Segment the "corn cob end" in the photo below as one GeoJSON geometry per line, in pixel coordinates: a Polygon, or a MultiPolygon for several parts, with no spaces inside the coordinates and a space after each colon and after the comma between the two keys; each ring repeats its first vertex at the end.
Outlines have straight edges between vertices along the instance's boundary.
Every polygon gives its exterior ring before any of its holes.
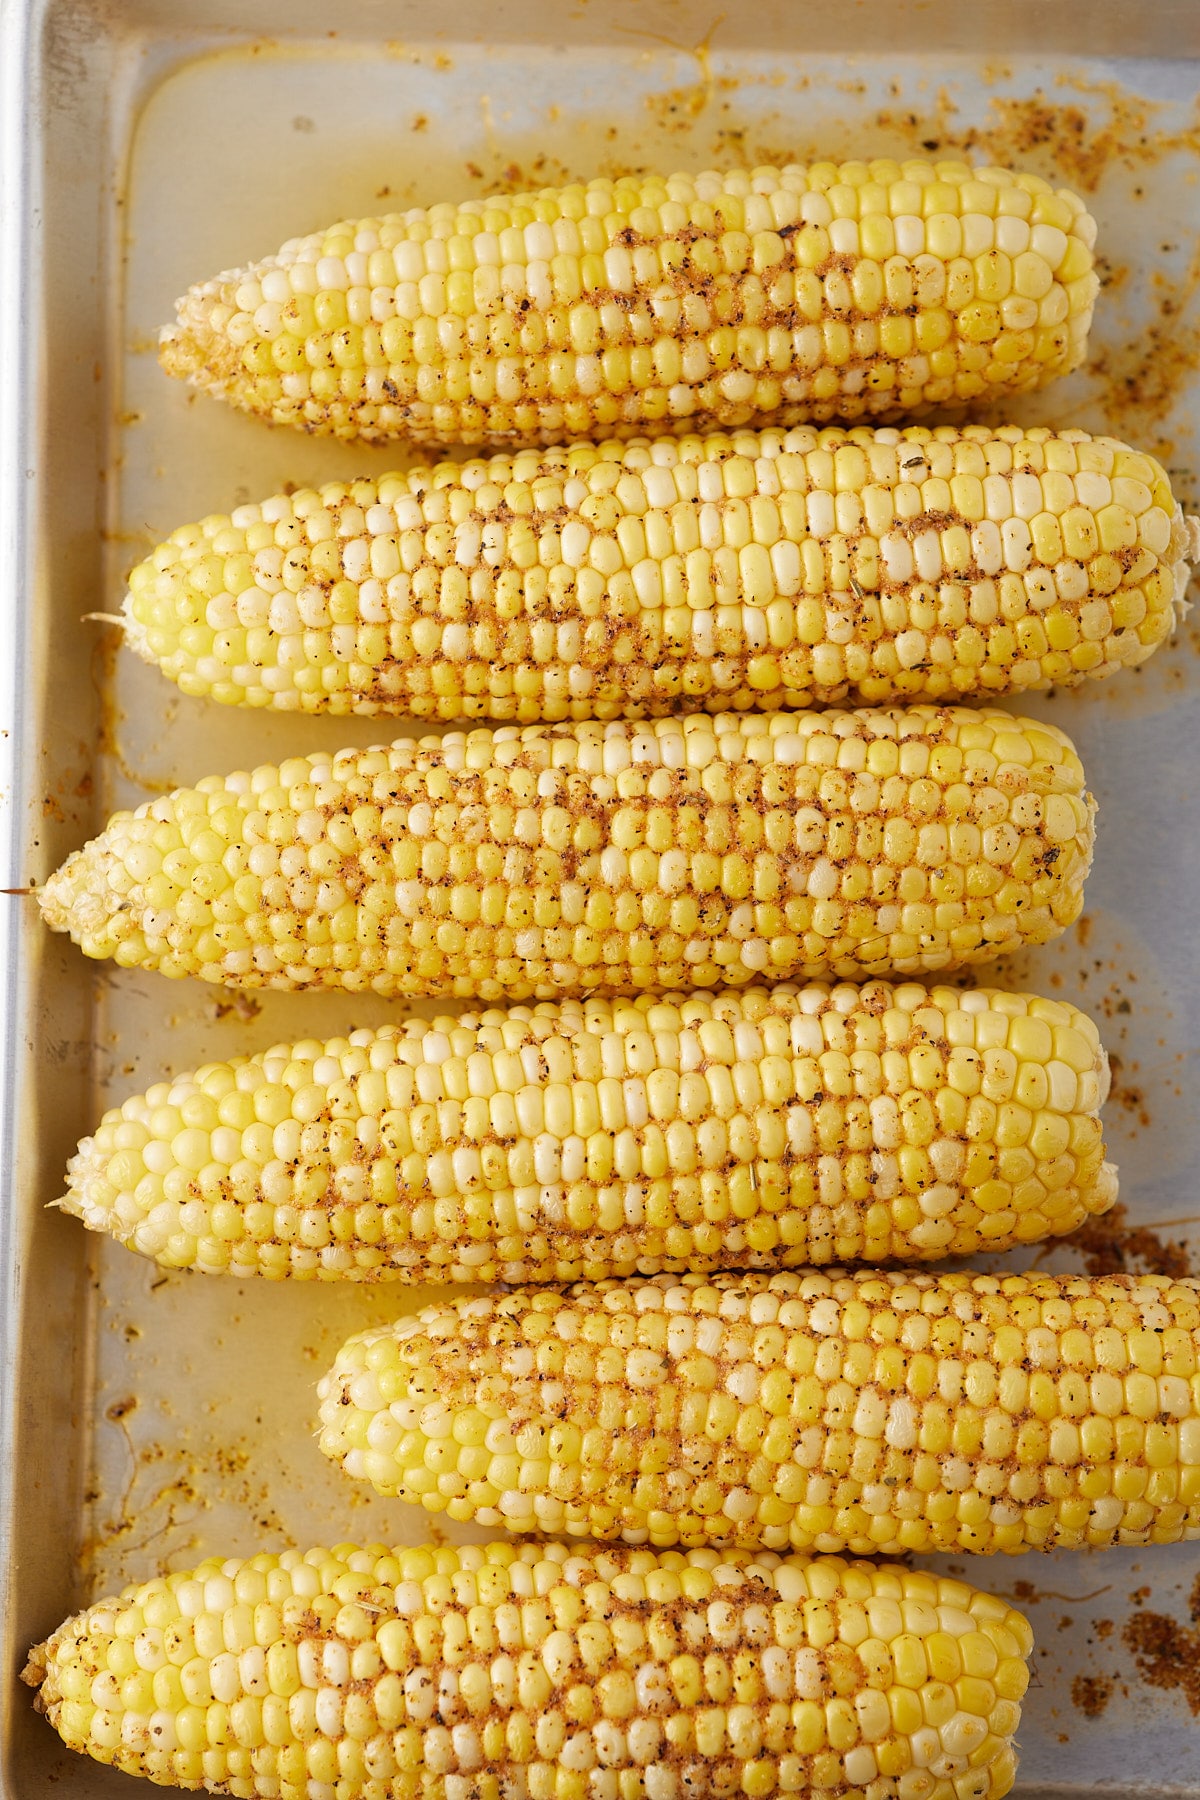
{"type": "Polygon", "coordinates": [[[87,955],[98,957],[113,954],[114,942],[110,927],[113,920],[108,878],[112,858],[95,842],[72,854],[46,881],[36,896],[44,920],[51,929],[69,934],[87,955]]]}
{"type": "Polygon", "coordinates": [[[46,1691],[49,1678],[48,1654],[52,1640],[31,1648],[25,1665],[20,1672],[20,1680],[36,1690],[34,1701],[35,1709],[43,1714],[47,1712],[51,1697],[46,1691]]]}
{"type": "Polygon", "coordinates": [[[200,304],[195,289],[177,303],[178,316],[176,321],[161,328],[159,338],[159,361],[168,375],[191,383],[218,397],[225,396],[239,366],[237,349],[212,327],[207,308],[200,304]]]}
{"type": "MultiPolygon", "coordinates": [[[[396,429],[382,430],[359,408],[347,422],[344,408],[328,402],[316,403],[300,418],[285,393],[283,380],[273,365],[263,370],[261,355],[227,330],[231,309],[229,302],[245,279],[260,275],[272,266],[271,260],[256,269],[234,270],[194,286],[176,302],[176,320],[159,328],[159,363],[166,373],[220,400],[273,423],[289,423],[302,431],[372,442],[397,435],[396,429]],[[246,354],[257,367],[247,368],[246,354]]],[[[464,435],[464,441],[479,441],[479,432],[464,435]]]]}
{"type": "Polygon", "coordinates": [[[177,325],[161,327],[159,338],[159,361],[168,374],[178,379],[189,380],[204,369],[204,353],[194,335],[177,325]]]}
{"type": "Polygon", "coordinates": [[[144,661],[153,663],[157,661],[150,646],[150,633],[146,626],[138,618],[134,609],[134,596],[128,592],[122,604],[120,614],[120,624],[124,634],[124,641],[127,647],[144,661]]]}
{"type": "MultiPolygon", "coordinates": [[[[100,1196],[105,1190],[105,1175],[108,1159],[102,1156],[94,1135],[83,1138],[67,1164],[66,1192],[53,1203],[56,1208],[78,1219],[89,1229],[113,1231],[113,1222],[110,1210],[101,1203],[100,1196]]],[[[129,1241],[122,1235],[121,1242],[129,1241]]]]}
{"type": "Polygon", "coordinates": [[[1101,1165],[1093,1190],[1088,1199],[1088,1216],[1094,1217],[1108,1212],[1115,1203],[1119,1192],[1119,1170],[1117,1164],[1105,1160],[1101,1165]]]}
{"type": "Polygon", "coordinates": [[[1177,505],[1173,522],[1172,549],[1174,556],[1172,572],[1174,580],[1174,612],[1172,632],[1182,624],[1193,604],[1187,597],[1193,565],[1200,563],[1200,517],[1183,513],[1183,508],[1177,505]]]}

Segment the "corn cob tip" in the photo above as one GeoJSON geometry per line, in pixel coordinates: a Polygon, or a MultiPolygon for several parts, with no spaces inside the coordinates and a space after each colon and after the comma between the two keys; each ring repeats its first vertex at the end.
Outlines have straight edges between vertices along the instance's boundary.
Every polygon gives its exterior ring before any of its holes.
{"type": "Polygon", "coordinates": [[[1174,625],[1176,629],[1184,622],[1194,603],[1186,596],[1192,575],[1192,566],[1200,562],[1200,516],[1183,513],[1182,507],[1176,509],[1175,535],[1178,546],[1178,558],[1173,567],[1174,587],[1174,625]]]}
{"type": "Polygon", "coordinates": [[[31,1647],[24,1667],[20,1670],[20,1679],[27,1685],[35,1689],[34,1705],[36,1710],[42,1713],[46,1712],[46,1701],[42,1689],[47,1677],[50,1641],[31,1647]]]}
{"type": "Polygon", "coordinates": [[[89,844],[72,855],[48,877],[36,896],[43,919],[52,930],[68,933],[79,943],[81,936],[102,928],[110,906],[106,876],[111,859],[99,845],[89,844]]]}
{"type": "Polygon", "coordinates": [[[1090,1216],[1099,1216],[1109,1211],[1116,1202],[1119,1192],[1119,1171],[1117,1165],[1109,1161],[1104,1161],[1101,1166],[1096,1178],[1094,1187],[1088,1201],[1090,1216]]]}
{"type": "Polygon", "coordinates": [[[70,922],[79,893],[76,865],[82,852],[77,850],[59,869],[55,869],[38,891],[38,906],[51,931],[70,931],[70,922]]]}
{"type": "Polygon", "coordinates": [[[165,372],[174,378],[188,381],[211,392],[220,393],[236,363],[236,355],[212,329],[204,315],[186,298],[178,303],[178,320],[161,328],[159,338],[159,361],[165,372]]]}
{"type": "Polygon", "coordinates": [[[176,324],[161,327],[159,335],[159,359],[166,372],[177,378],[188,379],[196,369],[202,366],[203,358],[198,345],[192,335],[176,324]]]}
{"type": "Polygon", "coordinates": [[[138,618],[134,609],[134,595],[127,593],[122,604],[119,618],[114,616],[113,622],[119,624],[123,632],[125,645],[143,660],[149,662],[156,661],[150,646],[150,634],[146,627],[138,618]]]}
{"type": "Polygon", "coordinates": [[[77,1218],[90,1229],[107,1229],[107,1211],[100,1203],[106,1163],[93,1136],[88,1136],[81,1140],[67,1165],[66,1192],[49,1204],[77,1218]]]}

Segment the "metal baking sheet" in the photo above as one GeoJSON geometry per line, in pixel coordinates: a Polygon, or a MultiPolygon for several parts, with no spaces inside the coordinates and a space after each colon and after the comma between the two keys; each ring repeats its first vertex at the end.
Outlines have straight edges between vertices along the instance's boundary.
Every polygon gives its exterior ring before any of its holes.
{"type": "MultiPolygon", "coordinates": [[[[269,430],[170,383],[156,367],[154,338],[182,287],[339,215],[625,168],[945,151],[1029,166],[1085,190],[1101,221],[1104,281],[1089,368],[1012,411],[1018,419],[1110,429],[1163,457],[1188,504],[1200,505],[1200,8],[1154,0],[1138,9],[1139,59],[1122,54],[1133,30],[1122,4],[956,8],[943,0],[819,7],[767,0],[744,13],[662,2],[460,4],[439,16],[408,1],[9,0],[0,9],[1,477],[0,777],[8,890],[39,880],[111,810],[200,775],[340,742],[377,742],[388,725],[271,718],[186,701],[83,614],[118,605],[127,568],[176,525],[293,483],[395,465],[400,451],[364,451],[269,430]]],[[[4,993],[0,1134],[3,1363],[0,1782],[2,1800],[69,1800],[149,1791],[62,1751],[13,1678],[28,1645],[102,1590],[211,1552],[362,1535],[414,1541],[428,1533],[423,1513],[367,1497],[324,1462],[312,1441],[315,1381],[348,1331],[420,1302],[414,1290],[284,1289],[162,1273],[52,1211],[67,1154],[105,1106],[168,1072],[277,1041],[383,1021],[384,1002],[330,997],[240,996],[87,964],[17,893],[0,897],[4,993]]],[[[1106,1235],[1056,1251],[1048,1266],[1200,1269],[1200,1111],[1195,1104],[1200,992],[1192,898],[1200,886],[1197,634],[1187,628],[1142,672],[1108,686],[1027,704],[1077,737],[1101,808],[1098,853],[1082,928],[1008,970],[1013,980],[1072,998],[1098,1016],[1117,1069],[1106,1122],[1127,1212],[1106,1235]]],[[[1039,1636],[1017,1793],[1031,1800],[1104,1792],[1199,1800],[1200,1545],[1161,1550],[956,1561],[954,1570],[1023,1604],[1039,1636]]]]}

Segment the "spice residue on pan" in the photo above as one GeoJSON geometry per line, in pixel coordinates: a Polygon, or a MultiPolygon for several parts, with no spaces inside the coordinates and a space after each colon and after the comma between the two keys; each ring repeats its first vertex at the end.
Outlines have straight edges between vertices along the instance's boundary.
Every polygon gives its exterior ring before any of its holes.
{"type": "Polygon", "coordinates": [[[251,1023],[263,1010],[263,1001],[251,994],[230,990],[218,990],[219,997],[210,1002],[212,1018],[218,1021],[232,1016],[242,1023],[251,1023]]]}
{"type": "Polygon", "coordinates": [[[1058,1247],[1075,1249],[1081,1254],[1087,1273],[1094,1276],[1124,1273],[1146,1273],[1163,1275],[1176,1280],[1195,1274],[1187,1242],[1182,1239],[1168,1239],[1159,1235],[1160,1228],[1130,1223],[1126,1206],[1118,1201],[1107,1213],[1091,1219],[1081,1228],[1058,1241],[1058,1247]]]}
{"type": "MultiPolygon", "coordinates": [[[[1158,268],[1149,275],[1152,321],[1139,330],[1131,332],[1109,347],[1102,365],[1091,370],[1099,387],[1099,397],[1111,418],[1124,420],[1133,408],[1144,423],[1156,423],[1164,419],[1178,401],[1181,382],[1194,371],[1200,358],[1200,328],[1194,303],[1200,288],[1200,250],[1179,275],[1158,268]]],[[[1177,247],[1165,242],[1160,248],[1168,253],[1177,247]]]]}
{"type": "MultiPolygon", "coordinates": [[[[1124,1058],[1110,1050],[1109,1059],[1112,1084],[1110,1088],[1107,1104],[1120,1108],[1127,1116],[1127,1123],[1149,1128],[1151,1120],[1145,1088],[1132,1078],[1140,1072],[1140,1064],[1136,1061],[1130,1062],[1127,1070],[1124,1058]]],[[[1113,1011],[1129,1014],[1132,1009],[1128,1001],[1121,1001],[1113,1011]]],[[[1107,1017],[1113,1017],[1112,1013],[1102,1002],[1097,1009],[1107,1017]]]]}
{"type": "Polygon", "coordinates": [[[1071,1695],[1074,1705],[1089,1718],[1099,1717],[1105,1711],[1116,1685],[1115,1678],[1108,1675],[1080,1675],[1075,1676],[1071,1686],[1071,1695]]]}
{"type": "MultiPolygon", "coordinates": [[[[779,140],[766,136],[772,127],[762,120],[752,127],[723,122],[736,112],[737,91],[751,87],[782,86],[779,71],[716,76],[706,67],[699,81],[647,94],[645,108],[661,127],[680,133],[697,117],[711,109],[720,141],[741,140],[749,162],[772,163],[852,155],[868,135],[891,150],[898,143],[908,155],[961,154],[999,164],[1045,165],[1063,182],[1092,193],[1114,162],[1131,171],[1156,165],[1167,155],[1200,152],[1200,116],[1192,127],[1172,130],[1161,125],[1162,105],[1110,82],[1090,82],[1080,74],[1061,74],[1050,91],[1038,87],[1029,95],[990,94],[984,116],[977,111],[980,90],[1010,82],[1013,70],[997,65],[984,68],[970,87],[970,118],[949,86],[914,97],[896,79],[889,90],[896,103],[863,116],[860,106],[848,110],[843,125],[822,121],[820,143],[797,138],[793,121],[774,123],[779,140]]],[[[842,81],[839,90],[861,104],[868,90],[864,81],[842,81]]],[[[812,88],[811,77],[799,72],[788,85],[797,94],[812,88]]]]}
{"type": "MultiPolygon", "coordinates": [[[[123,778],[134,786],[142,796],[156,796],[170,792],[175,783],[135,767],[122,747],[122,729],[127,716],[117,701],[117,664],[124,641],[124,632],[111,625],[101,627],[93,648],[91,662],[92,681],[99,697],[99,719],[96,749],[99,756],[108,758],[123,778]]],[[[173,696],[166,704],[163,715],[168,725],[178,710],[173,696]]]]}
{"type": "Polygon", "coordinates": [[[1189,1607],[1192,1626],[1184,1625],[1167,1615],[1147,1610],[1136,1611],[1122,1628],[1122,1641],[1133,1657],[1137,1673],[1148,1686],[1180,1692],[1193,1715],[1200,1716],[1200,1578],[1196,1578],[1190,1594],[1189,1607]]]}
{"type": "Polygon", "coordinates": [[[1056,89],[1080,96],[1078,103],[1039,88],[1027,96],[992,95],[982,123],[962,123],[958,103],[944,86],[921,113],[881,110],[875,122],[882,129],[921,136],[916,143],[928,153],[952,151],[985,155],[997,163],[1049,162],[1060,179],[1085,192],[1094,192],[1110,165],[1116,161],[1130,169],[1158,163],[1164,156],[1183,151],[1200,155],[1200,120],[1187,130],[1164,130],[1156,123],[1163,107],[1114,83],[1093,83],[1069,73],[1057,78],[1056,89]]]}

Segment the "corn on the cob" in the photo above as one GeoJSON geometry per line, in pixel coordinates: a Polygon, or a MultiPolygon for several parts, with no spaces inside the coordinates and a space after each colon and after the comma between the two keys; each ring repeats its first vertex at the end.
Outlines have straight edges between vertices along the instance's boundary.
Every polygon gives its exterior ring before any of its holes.
{"type": "Polygon", "coordinates": [[[68,1621],[31,1655],[24,1678],[39,1689],[37,1703],[70,1748],[159,1783],[272,1800],[555,1800],[714,1800],[796,1794],[815,1800],[999,1800],[1013,1785],[1015,1735],[1033,1638],[1026,1620],[1002,1600],[929,1573],[821,1558],[578,1550],[557,1544],[417,1549],[343,1546],[222,1560],[132,1586],[68,1621]]]}
{"type": "Polygon", "coordinates": [[[672,1277],[450,1300],[350,1340],[321,1385],[322,1448],[351,1473],[434,1511],[492,1526],[648,1542],[873,1552],[996,1551],[1175,1542],[1200,1536],[1200,1282],[1134,1277],[836,1272],[672,1277]]]}
{"type": "Polygon", "coordinates": [[[1082,432],[967,429],[797,430],[570,447],[432,467],[283,495],[181,528],[132,571],[124,611],[129,644],[192,695],[284,710],[517,720],[656,716],[686,706],[716,711],[963,696],[1069,685],[1143,662],[1172,629],[1187,586],[1195,536],[1156,461],[1082,432]]]}
{"type": "Polygon", "coordinates": [[[1108,1088],[1108,1064],[1092,1021],[1071,1006],[1027,995],[879,983],[611,1003],[600,999],[409,1022],[323,1043],[307,1041],[174,1077],[110,1110],[71,1162],[65,1208],[165,1266],[271,1278],[435,1281],[567,1281],[689,1268],[772,1268],[854,1260],[917,1261],[1005,1248],[1073,1230],[1116,1193],[1097,1114],[1108,1088]]]}
{"type": "Polygon", "coordinates": [[[1056,935],[1077,918],[1092,847],[1092,804],[1074,748],[1058,729],[995,711],[924,708],[850,713],[690,716],[647,723],[504,727],[369,750],[321,753],[201,783],[115,816],[105,832],[64,864],[40,892],[44,917],[93,956],[237,986],[368,988],[382,994],[551,997],[560,992],[662,990],[806,977],[961,967],[1056,935]]]}
{"type": "Polygon", "coordinates": [[[348,221],[285,244],[278,254],[194,286],[178,304],[178,323],[162,332],[163,366],[251,413],[307,430],[377,440],[403,435],[423,443],[552,443],[566,437],[769,421],[880,419],[1032,389],[1081,362],[1098,284],[1091,257],[1096,225],[1077,196],[1029,174],[943,162],[877,160],[607,180],[348,221]]]}

